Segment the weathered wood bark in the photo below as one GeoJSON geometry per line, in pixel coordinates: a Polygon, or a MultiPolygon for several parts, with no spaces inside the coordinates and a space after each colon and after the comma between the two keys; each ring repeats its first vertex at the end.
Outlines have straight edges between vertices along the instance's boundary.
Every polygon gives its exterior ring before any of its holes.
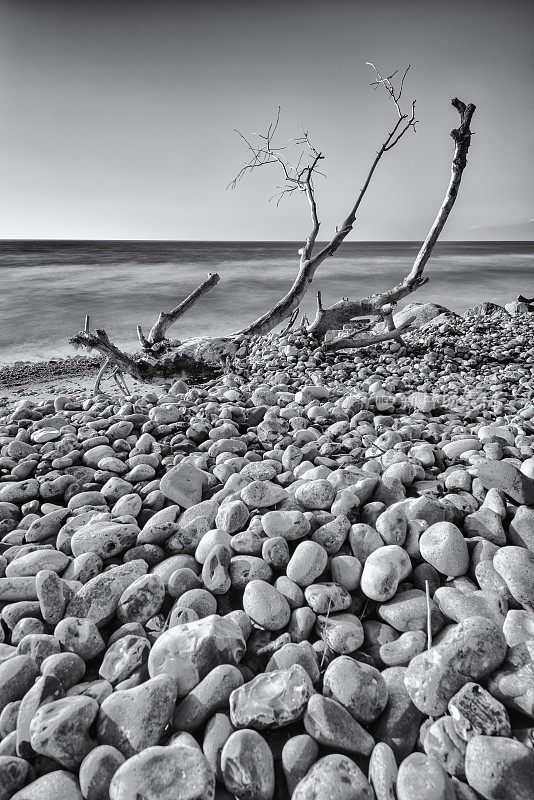
{"type": "Polygon", "coordinates": [[[377,167],[383,156],[397,144],[407,131],[415,126],[415,103],[413,102],[411,115],[402,114],[397,104],[399,117],[393,129],[389,132],[377,153],[372,163],[363,185],[349,213],[337,228],[335,235],[313,258],[312,253],[318,234],[320,224],[318,219],[316,202],[311,180],[312,174],[320,154],[309,169],[309,173],[302,182],[310,207],[313,227],[301,252],[300,266],[294,283],[286,294],[275,306],[252,323],[239,331],[238,334],[249,335],[265,335],[286,319],[300,303],[309,288],[317,269],[325,260],[333,255],[353,229],[357,214],[377,167]]]}
{"type": "Polygon", "coordinates": [[[451,102],[460,114],[460,126],[452,131],[451,135],[456,143],[452,164],[450,180],[442,204],[426,238],[420,249],[410,272],[401,283],[382,293],[369,296],[356,301],[343,300],[328,309],[319,307],[315,319],[307,330],[322,339],[328,330],[340,329],[347,323],[356,318],[380,313],[385,304],[395,304],[428,281],[422,274],[435,245],[453,207],[457,196],[463,172],[467,163],[467,154],[471,139],[470,123],[476,107],[472,104],[467,105],[456,98],[451,102]]]}
{"type": "Polygon", "coordinates": [[[148,337],[148,343],[153,344],[162,341],[170,327],[219,282],[219,275],[216,273],[208,273],[208,278],[182,302],[169,312],[161,312],[157,321],[153,326],[148,337]]]}
{"type": "MultiPolygon", "coordinates": [[[[228,359],[233,358],[240,347],[253,336],[267,334],[290,317],[289,329],[295,320],[300,302],[306,293],[319,266],[337,250],[353,228],[359,208],[380,160],[416,123],[413,103],[411,115],[401,113],[399,102],[402,87],[396,94],[389,78],[383,80],[377,70],[377,84],[385,85],[397,109],[398,119],[375,156],[365,181],[352,207],[332,238],[314,257],[313,252],[320,226],[313,184],[313,174],[322,155],[312,147],[306,132],[303,139],[311,149],[312,157],[308,166],[290,168],[270,142],[278,123],[270,127],[264,140],[268,143],[256,152],[252,147],[253,159],[239,174],[266,163],[282,164],[287,186],[282,192],[302,191],[306,195],[310,208],[312,228],[300,253],[300,266],[293,285],[275,306],[252,323],[230,336],[192,339],[184,342],[166,339],[166,333],[177,320],[218,283],[219,275],[209,275],[208,279],[170,312],[162,312],[146,338],[138,325],[138,335],[143,351],[136,355],[125,353],[111,342],[104,330],[90,332],[88,318],[84,329],[70,339],[73,344],[95,349],[119,369],[142,381],[168,380],[177,377],[200,382],[222,372],[228,359]]],[[[383,292],[355,301],[343,299],[330,308],[323,308],[319,292],[317,315],[307,331],[322,341],[330,330],[340,330],[353,320],[371,316],[382,318],[386,324],[386,331],[370,337],[350,336],[336,339],[327,345],[333,350],[367,346],[390,339],[400,339],[409,322],[395,330],[392,315],[394,305],[428,280],[422,273],[457,197],[471,138],[470,122],[476,107],[472,104],[467,105],[455,98],[452,103],[460,115],[460,126],[451,132],[455,145],[450,181],[442,205],[409,273],[401,283],[383,292]]]]}
{"type": "Polygon", "coordinates": [[[335,339],[328,344],[328,350],[335,351],[358,348],[361,349],[384,341],[391,340],[402,341],[402,332],[407,329],[413,321],[414,317],[409,317],[403,324],[396,328],[389,328],[386,332],[377,334],[367,337],[342,337],[335,339]]]}
{"type": "Polygon", "coordinates": [[[110,341],[105,331],[100,329],[93,332],[80,331],[69,341],[74,345],[96,350],[122,371],[143,382],[163,381],[179,377],[195,382],[202,382],[222,373],[228,358],[233,358],[240,345],[240,339],[235,337],[205,338],[192,339],[174,346],[171,341],[163,353],[156,356],[149,353],[129,354],[121,350],[110,341]]]}

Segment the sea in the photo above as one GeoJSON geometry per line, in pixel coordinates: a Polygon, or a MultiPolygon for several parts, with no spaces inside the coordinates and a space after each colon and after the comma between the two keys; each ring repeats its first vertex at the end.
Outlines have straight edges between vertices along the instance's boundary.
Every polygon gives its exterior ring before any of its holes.
{"type": "MultiPolygon", "coordinates": [[[[160,311],[170,311],[213,272],[220,274],[220,283],[171,329],[173,338],[230,333],[252,321],[282,297],[293,281],[298,266],[300,242],[132,241],[22,241],[0,240],[0,366],[19,361],[39,361],[76,354],[68,339],[83,327],[86,314],[90,315],[91,329],[103,328],[117,345],[129,351],[137,348],[136,325],[148,333],[160,311]]],[[[484,242],[439,242],[424,272],[431,281],[403,302],[437,302],[459,313],[487,299],[503,305],[519,295],[534,296],[534,242],[484,242]]],[[[346,297],[354,299],[392,287],[409,271],[420,246],[419,242],[352,242],[343,244],[337,253],[320,266],[300,311],[313,316],[317,289],[321,291],[324,306],[346,297]]]]}

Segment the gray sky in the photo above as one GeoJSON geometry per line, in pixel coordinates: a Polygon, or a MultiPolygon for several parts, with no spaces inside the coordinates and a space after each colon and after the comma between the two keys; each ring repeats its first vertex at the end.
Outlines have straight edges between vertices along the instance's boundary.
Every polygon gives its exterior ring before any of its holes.
{"type": "Polygon", "coordinates": [[[452,142],[448,134],[458,118],[449,101],[454,95],[477,104],[471,153],[460,196],[443,238],[452,239],[532,239],[534,231],[534,92],[533,4],[524,0],[388,0],[261,0],[105,0],[0,0],[0,238],[204,239],[301,240],[308,230],[307,207],[296,195],[277,206],[268,202],[279,176],[267,168],[247,178],[235,192],[225,187],[244,159],[244,150],[233,129],[260,130],[282,105],[281,136],[297,136],[301,122],[327,157],[323,165],[329,177],[317,186],[323,238],[331,234],[360,187],[374,152],[394,117],[385,96],[370,89],[369,59],[386,71],[411,63],[406,99],[417,97],[418,129],[384,159],[361,212],[352,240],[421,239],[433,220],[448,180],[452,142]]]}

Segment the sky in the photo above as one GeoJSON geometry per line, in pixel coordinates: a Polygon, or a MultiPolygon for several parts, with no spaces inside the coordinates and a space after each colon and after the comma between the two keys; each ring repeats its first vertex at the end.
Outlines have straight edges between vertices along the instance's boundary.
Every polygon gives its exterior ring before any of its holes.
{"type": "Polygon", "coordinates": [[[394,120],[394,110],[383,93],[371,91],[369,60],[386,72],[411,64],[404,97],[417,100],[418,127],[383,159],[360,212],[351,240],[416,240],[423,239],[435,216],[448,182],[453,143],[449,135],[458,118],[449,101],[455,96],[478,105],[471,129],[475,131],[460,195],[442,238],[452,240],[534,239],[534,50],[533,39],[534,5],[528,0],[371,0],[83,0],[0,0],[0,238],[231,240],[303,240],[309,229],[308,208],[300,195],[268,203],[281,178],[270,166],[247,176],[234,191],[226,187],[247,157],[235,128],[247,133],[264,130],[281,105],[280,142],[298,136],[302,124],[324,157],[325,179],[317,179],[317,192],[322,238],[329,238],[352,204],[377,149],[394,120]]]}

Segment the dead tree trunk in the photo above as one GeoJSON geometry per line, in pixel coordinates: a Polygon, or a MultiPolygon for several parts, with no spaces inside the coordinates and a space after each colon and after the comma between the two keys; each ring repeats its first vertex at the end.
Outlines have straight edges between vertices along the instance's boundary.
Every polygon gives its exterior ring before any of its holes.
{"type": "Polygon", "coordinates": [[[421,247],[410,272],[401,283],[383,293],[372,295],[356,301],[340,301],[329,309],[318,308],[315,320],[308,330],[319,338],[323,338],[328,330],[339,329],[345,324],[359,317],[380,314],[386,304],[395,305],[398,301],[414,291],[429,280],[422,274],[456,200],[463,172],[467,163],[467,154],[470,144],[471,136],[470,123],[476,107],[472,104],[467,105],[456,98],[451,101],[460,115],[460,126],[451,132],[455,145],[450,181],[444,199],[433,224],[421,247]]]}
{"type": "MultiPolygon", "coordinates": [[[[169,328],[219,282],[219,276],[215,273],[170,312],[162,312],[146,338],[138,325],[138,336],[143,350],[137,355],[127,354],[114,345],[103,329],[90,332],[88,324],[70,340],[73,344],[98,350],[114,366],[140,380],[150,382],[182,377],[199,383],[222,371],[222,365],[254,336],[267,334],[289,317],[294,322],[299,304],[309,288],[318,267],[336,251],[352,230],[360,206],[378,165],[386,153],[396,146],[403,136],[416,125],[414,100],[409,114],[402,111],[400,104],[407,69],[397,89],[392,82],[396,72],[384,79],[372,64],[376,74],[373,88],[384,87],[395,107],[397,120],[376,154],[363,185],[352,207],[329,242],[313,255],[320,226],[314,186],[315,175],[323,175],[317,168],[324,155],[311,144],[307,131],[295,143],[303,148],[296,164],[291,162],[284,147],[276,147],[273,142],[279,123],[280,111],[265,135],[259,135],[259,144],[254,144],[240,134],[253,156],[230,184],[234,187],[246,173],[266,164],[275,164],[283,171],[284,183],[275,196],[279,203],[283,196],[297,191],[305,194],[310,210],[312,228],[300,253],[300,264],[294,283],[284,297],[272,308],[250,324],[229,337],[199,338],[182,342],[165,338],[169,328]]],[[[385,320],[387,331],[369,338],[353,337],[338,339],[327,346],[335,350],[365,346],[389,339],[399,339],[407,324],[396,330],[392,320],[392,311],[397,302],[427,282],[422,273],[456,200],[471,138],[470,123],[476,106],[455,99],[451,102],[460,115],[460,126],[451,133],[455,143],[451,177],[442,205],[409,273],[401,283],[382,293],[369,296],[357,301],[342,300],[330,308],[322,308],[319,292],[316,317],[307,330],[321,341],[329,331],[342,329],[345,324],[362,317],[375,316],[385,320]]]]}

